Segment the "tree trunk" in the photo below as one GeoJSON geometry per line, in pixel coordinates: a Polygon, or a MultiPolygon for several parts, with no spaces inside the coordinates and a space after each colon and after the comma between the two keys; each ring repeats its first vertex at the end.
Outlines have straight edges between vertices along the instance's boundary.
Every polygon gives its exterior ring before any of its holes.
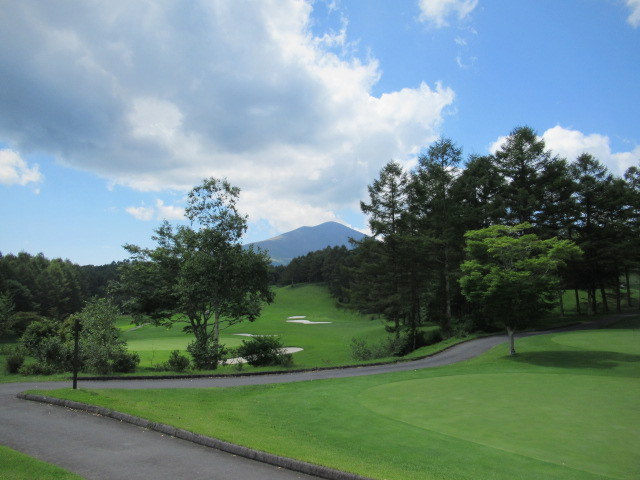
{"type": "Polygon", "coordinates": [[[627,298],[627,306],[630,307],[632,306],[631,289],[629,270],[628,266],[625,266],[625,279],[627,298]]]}
{"type": "Polygon", "coordinates": [[[620,276],[618,271],[616,271],[615,296],[616,294],[616,310],[619,314],[621,311],[621,297],[620,280],[620,276]]]}
{"type": "Polygon", "coordinates": [[[603,304],[603,311],[605,312],[609,312],[608,301],[607,302],[606,292],[603,284],[600,281],[599,288],[600,286],[600,291],[603,304]]]}
{"type": "Polygon", "coordinates": [[[576,307],[576,311],[577,315],[581,315],[581,307],[580,303],[579,292],[577,288],[574,289],[575,295],[576,307]]]}
{"type": "Polygon", "coordinates": [[[515,355],[516,354],[514,342],[514,334],[515,330],[513,328],[507,327],[507,332],[509,341],[510,355],[511,356],[515,355]]]}
{"type": "Polygon", "coordinates": [[[451,292],[449,274],[449,267],[448,250],[445,244],[444,251],[444,275],[445,297],[445,308],[446,326],[447,333],[451,333],[451,319],[452,315],[451,310],[451,292]]]}
{"type": "Polygon", "coordinates": [[[217,345],[219,344],[220,324],[220,314],[217,310],[214,314],[214,326],[213,339],[215,344],[217,345]]]}
{"type": "Polygon", "coordinates": [[[563,297],[564,292],[563,290],[559,290],[559,305],[562,318],[563,317],[565,316],[564,306],[563,297]]]}
{"type": "Polygon", "coordinates": [[[595,293],[594,289],[590,288],[588,288],[587,293],[588,298],[587,299],[587,314],[588,316],[592,316],[596,313],[597,309],[597,307],[595,297],[595,293]]]}

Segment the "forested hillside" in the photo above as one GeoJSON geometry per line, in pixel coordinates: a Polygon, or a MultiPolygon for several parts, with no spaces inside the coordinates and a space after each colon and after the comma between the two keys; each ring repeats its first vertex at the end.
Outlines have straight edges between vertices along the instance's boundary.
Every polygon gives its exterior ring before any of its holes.
{"type": "Polygon", "coordinates": [[[118,264],[114,262],[108,265],[98,266],[80,266],[67,260],[57,259],[47,259],[43,254],[33,255],[23,252],[16,255],[0,255],[0,295],[11,308],[13,312],[33,312],[42,316],[62,319],[80,310],[85,300],[94,296],[105,296],[107,283],[117,277],[118,264]]]}

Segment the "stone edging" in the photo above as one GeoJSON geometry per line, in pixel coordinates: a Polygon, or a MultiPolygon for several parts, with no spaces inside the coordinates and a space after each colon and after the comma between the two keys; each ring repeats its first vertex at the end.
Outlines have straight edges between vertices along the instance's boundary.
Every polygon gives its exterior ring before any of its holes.
{"type": "Polygon", "coordinates": [[[55,405],[99,415],[117,420],[182,439],[190,442],[219,450],[235,455],[310,475],[330,480],[371,480],[370,478],[290,458],[284,457],[253,449],[214,438],[194,433],[165,424],[153,422],[139,417],[105,408],[64,399],[26,393],[20,393],[16,396],[21,399],[55,405]]]}

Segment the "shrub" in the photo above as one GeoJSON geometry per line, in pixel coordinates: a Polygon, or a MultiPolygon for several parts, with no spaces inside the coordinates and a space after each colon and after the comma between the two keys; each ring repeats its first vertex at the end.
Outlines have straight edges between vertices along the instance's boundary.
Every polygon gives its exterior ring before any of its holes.
{"type": "Polygon", "coordinates": [[[134,352],[119,352],[114,355],[112,367],[114,372],[123,373],[130,373],[135,372],[137,366],[140,362],[140,358],[138,354],[134,352]]]}
{"type": "Polygon", "coordinates": [[[40,320],[35,320],[27,326],[21,338],[21,342],[29,355],[39,358],[41,348],[40,347],[42,342],[51,337],[57,336],[58,332],[58,324],[51,320],[44,318],[40,320]]]}
{"type": "Polygon", "coordinates": [[[18,373],[20,369],[23,365],[25,360],[25,353],[23,349],[19,347],[17,347],[10,350],[7,354],[5,361],[5,366],[7,373],[13,374],[18,373]]]}
{"type": "Polygon", "coordinates": [[[441,328],[436,329],[422,334],[423,340],[423,346],[433,345],[433,344],[441,342],[444,338],[443,332],[441,328]]]}
{"type": "Polygon", "coordinates": [[[50,375],[58,372],[59,370],[55,367],[51,365],[47,364],[43,362],[38,362],[30,364],[25,364],[19,369],[19,373],[23,375],[50,375]]]}
{"type": "Polygon", "coordinates": [[[12,326],[12,330],[16,335],[21,336],[29,325],[34,322],[41,322],[46,319],[34,312],[24,312],[20,311],[13,314],[11,318],[12,326]]]}
{"type": "Polygon", "coordinates": [[[246,360],[249,365],[256,366],[288,366],[293,363],[291,354],[284,353],[284,347],[278,337],[264,336],[258,336],[247,340],[243,340],[242,344],[237,349],[237,354],[246,360]]]}
{"type": "Polygon", "coordinates": [[[188,369],[190,364],[189,359],[185,356],[180,354],[179,350],[173,350],[170,355],[168,361],[163,364],[164,369],[169,371],[182,372],[188,369]]]}
{"type": "Polygon", "coordinates": [[[204,370],[210,370],[217,369],[218,365],[226,353],[224,346],[214,342],[212,338],[203,339],[197,338],[186,347],[193,360],[193,365],[195,369],[204,370]]]}
{"type": "Polygon", "coordinates": [[[369,360],[373,358],[373,354],[372,350],[364,339],[360,339],[353,337],[350,345],[351,351],[351,355],[355,360],[359,360],[364,361],[369,360]]]}

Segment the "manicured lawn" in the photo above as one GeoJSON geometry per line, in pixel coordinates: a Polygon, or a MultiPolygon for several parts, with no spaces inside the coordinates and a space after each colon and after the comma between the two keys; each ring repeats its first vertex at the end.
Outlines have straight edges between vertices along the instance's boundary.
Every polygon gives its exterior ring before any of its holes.
{"type": "MultiPolygon", "coordinates": [[[[352,337],[362,337],[375,341],[380,341],[387,335],[380,320],[336,307],[326,288],[321,285],[305,285],[301,286],[277,288],[275,302],[265,307],[260,317],[255,322],[244,322],[225,329],[221,332],[221,342],[231,348],[239,346],[245,337],[236,334],[241,333],[259,335],[279,335],[285,346],[303,348],[302,352],[294,354],[295,368],[342,365],[352,363],[350,343],[352,337]],[[318,322],[332,322],[327,324],[308,325],[286,322],[287,318],[293,316],[306,316],[307,320],[318,322]]],[[[127,328],[122,335],[127,342],[129,350],[139,353],[141,360],[141,367],[151,367],[167,360],[171,351],[177,348],[186,354],[186,347],[193,340],[193,336],[182,332],[182,324],[177,324],[170,329],[148,325],[135,329],[128,328],[127,322],[123,322],[120,328],[127,328]]],[[[233,371],[231,366],[219,371],[233,371]]]]}
{"type": "Polygon", "coordinates": [[[504,344],[473,360],[458,365],[368,377],[224,389],[178,390],[137,390],[56,391],[55,395],[119,410],[252,447],[382,479],[640,479],[640,403],[640,316],[609,329],[548,335],[518,340],[519,355],[509,358],[504,344]]]}
{"type": "Polygon", "coordinates": [[[59,467],[39,460],[4,446],[0,446],[0,479],[5,480],[32,480],[36,479],[59,480],[82,480],[82,477],[78,476],[59,467]]]}

